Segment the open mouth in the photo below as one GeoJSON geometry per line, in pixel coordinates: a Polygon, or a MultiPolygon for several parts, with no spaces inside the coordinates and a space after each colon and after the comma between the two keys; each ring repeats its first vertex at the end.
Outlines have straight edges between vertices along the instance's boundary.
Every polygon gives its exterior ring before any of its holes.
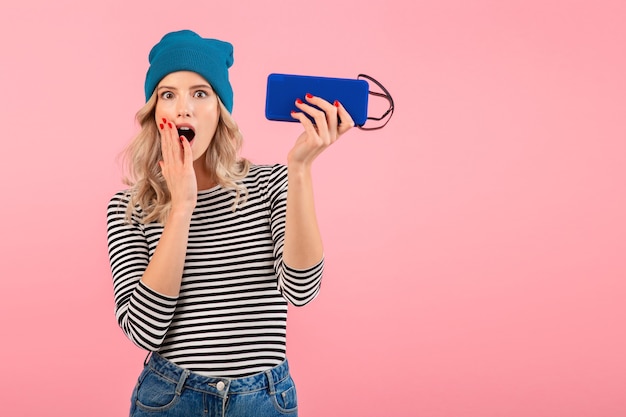
{"type": "Polygon", "coordinates": [[[178,135],[181,136],[185,137],[189,142],[194,138],[195,134],[194,129],[193,131],[190,127],[182,126],[181,127],[177,127],[178,135]]]}

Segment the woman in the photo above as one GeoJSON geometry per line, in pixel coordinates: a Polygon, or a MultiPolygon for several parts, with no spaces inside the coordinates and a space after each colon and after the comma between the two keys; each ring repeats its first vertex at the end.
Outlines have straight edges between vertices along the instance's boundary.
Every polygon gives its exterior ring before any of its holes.
{"type": "Polygon", "coordinates": [[[297,415],[296,391],[289,373],[285,350],[287,301],[299,307],[311,301],[319,291],[323,268],[323,248],[314,208],[311,166],[318,155],[354,125],[351,118],[339,102],[331,103],[308,94],[295,102],[293,116],[304,128],[288,155],[287,165],[254,165],[238,156],[243,138],[230,115],[234,98],[227,71],[233,63],[233,45],[186,30],[167,34],[151,49],[145,85],[146,105],[136,114],[142,130],[128,147],[129,189],[116,194],[110,201],[107,212],[108,242],[118,323],[131,341],[151,352],[132,394],[130,416],[254,416],[297,415]]]}

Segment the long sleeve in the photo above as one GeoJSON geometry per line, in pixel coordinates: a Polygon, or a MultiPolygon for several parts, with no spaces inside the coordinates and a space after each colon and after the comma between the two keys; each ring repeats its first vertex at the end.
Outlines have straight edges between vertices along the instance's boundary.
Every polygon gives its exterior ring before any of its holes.
{"type": "Polygon", "coordinates": [[[319,294],[324,267],[324,257],[318,263],[306,269],[295,269],[285,264],[282,256],[284,244],[286,210],[288,186],[287,175],[287,167],[283,165],[275,165],[271,174],[268,188],[271,217],[271,227],[274,244],[275,268],[278,280],[278,288],[286,299],[295,306],[304,306],[312,300],[319,294]]]}
{"type": "Polygon", "coordinates": [[[108,251],[112,274],[116,317],[119,325],[129,339],[143,349],[154,351],[160,347],[173,318],[178,299],[160,294],[152,290],[141,282],[141,278],[148,265],[150,257],[148,241],[137,214],[134,214],[131,223],[126,222],[125,215],[128,199],[124,192],[119,192],[110,200],[107,211],[107,229],[108,251]]]}

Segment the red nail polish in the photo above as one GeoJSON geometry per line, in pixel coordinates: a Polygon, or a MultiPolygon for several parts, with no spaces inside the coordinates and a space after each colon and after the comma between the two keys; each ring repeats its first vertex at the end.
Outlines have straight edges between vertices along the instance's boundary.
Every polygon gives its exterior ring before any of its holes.
{"type": "Polygon", "coordinates": [[[162,118],[163,123],[166,123],[168,121],[164,118],[162,118]]]}
{"type": "Polygon", "coordinates": [[[335,107],[339,107],[340,104],[339,103],[337,99],[336,101],[335,99],[334,104],[335,107]]]}
{"type": "Polygon", "coordinates": [[[291,112],[292,115],[296,114],[296,112],[297,111],[293,110],[291,112]]]}
{"type": "Polygon", "coordinates": [[[160,129],[162,130],[164,127],[164,125],[163,124],[159,124],[160,129]]]}
{"type": "Polygon", "coordinates": [[[298,104],[302,104],[303,103],[301,99],[299,98],[297,98],[296,101],[298,104]]]}
{"type": "Polygon", "coordinates": [[[306,93],[306,98],[310,99],[313,98],[313,95],[309,93],[306,93]]]}
{"type": "Polygon", "coordinates": [[[168,127],[171,128],[172,128],[172,125],[169,121],[168,123],[168,127]]]}

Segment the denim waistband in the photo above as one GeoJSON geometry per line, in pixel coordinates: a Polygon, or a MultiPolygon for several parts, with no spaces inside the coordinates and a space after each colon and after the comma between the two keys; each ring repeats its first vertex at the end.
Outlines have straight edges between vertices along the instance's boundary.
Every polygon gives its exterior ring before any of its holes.
{"type": "Polygon", "coordinates": [[[146,366],[166,378],[178,382],[177,392],[185,387],[197,390],[219,394],[234,393],[243,393],[256,391],[264,389],[268,389],[272,395],[274,392],[274,385],[282,381],[289,376],[289,368],[287,359],[275,367],[259,373],[244,377],[238,378],[207,377],[190,371],[184,368],[178,366],[155,352],[152,352],[146,366]]]}

